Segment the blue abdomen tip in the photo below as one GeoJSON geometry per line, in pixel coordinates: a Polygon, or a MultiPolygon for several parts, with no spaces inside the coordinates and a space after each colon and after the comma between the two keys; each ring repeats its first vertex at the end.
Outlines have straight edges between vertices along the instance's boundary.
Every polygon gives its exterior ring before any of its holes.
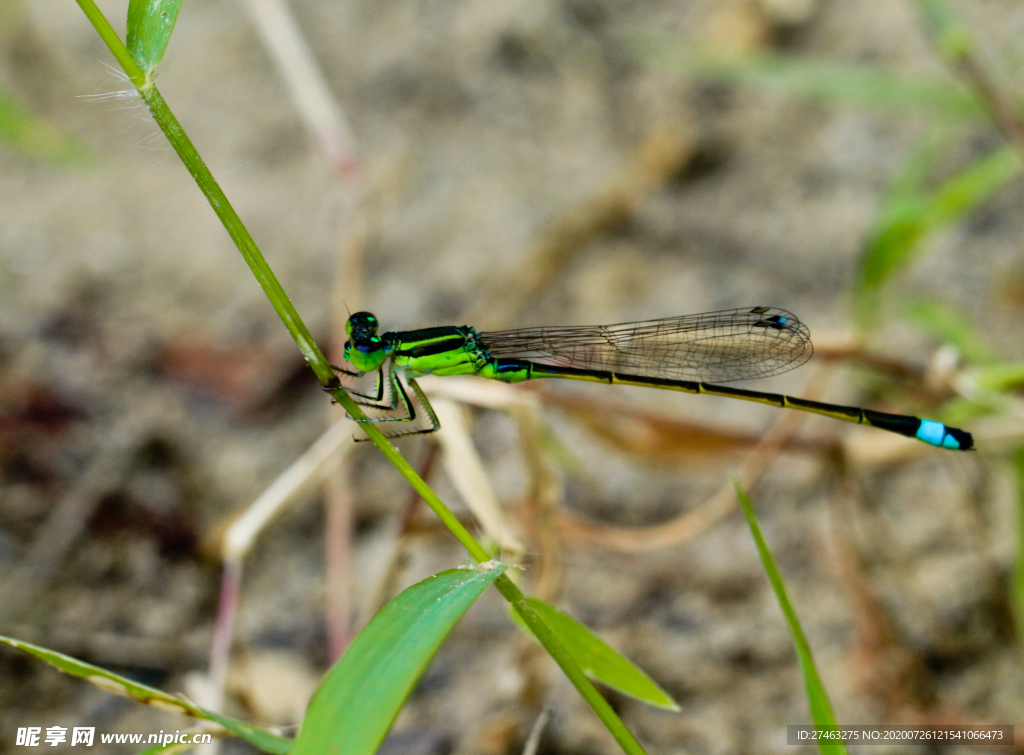
{"type": "Polygon", "coordinates": [[[940,447],[944,446],[947,439],[955,442],[953,448],[957,448],[959,444],[956,444],[955,439],[947,436],[946,428],[943,423],[925,419],[922,419],[916,434],[918,439],[929,444],[940,447]]]}

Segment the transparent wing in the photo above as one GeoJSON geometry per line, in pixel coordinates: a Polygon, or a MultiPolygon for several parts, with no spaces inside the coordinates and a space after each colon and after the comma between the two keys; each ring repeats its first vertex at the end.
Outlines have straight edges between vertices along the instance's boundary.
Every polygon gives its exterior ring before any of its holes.
{"type": "Polygon", "coordinates": [[[808,328],[788,311],[768,307],[751,307],[638,322],[601,326],[542,327],[479,333],[479,343],[494,358],[518,358],[551,365],[701,382],[727,382],[772,376],[794,369],[807,361],[813,352],[808,328]]]}

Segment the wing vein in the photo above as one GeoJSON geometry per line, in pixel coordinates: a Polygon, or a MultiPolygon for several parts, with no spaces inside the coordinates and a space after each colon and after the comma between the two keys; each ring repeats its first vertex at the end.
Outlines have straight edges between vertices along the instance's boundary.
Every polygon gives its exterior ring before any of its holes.
{"type": "Polygon", "coordinates": [[[754,307],[603,326],[575,326],[541,327],[479,333],[477,342],[491,357],[524,359],[551,365],[702,382],[729,382],[777,375],[800,366],[814,353],[808,328],[787,310],[765,307],[754,307]]]}

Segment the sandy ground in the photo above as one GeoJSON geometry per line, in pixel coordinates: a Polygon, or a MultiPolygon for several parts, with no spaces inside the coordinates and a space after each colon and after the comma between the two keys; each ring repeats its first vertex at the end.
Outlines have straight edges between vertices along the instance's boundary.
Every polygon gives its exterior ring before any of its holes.
{"type": "MultiPolygon", "coordinates": [[[[467,321],[481,328],[627,321],[765,303],[797,312],[826,351],[851,333],[850,290],[860,252],[893,176],[936,116],[811,103],[773,92],[708,81],[637,47],[649,35],[879,66],[908,75],[944,77],[910,3],[567,0],[560,2],[295,2],[295,13],[354,131],[365,186],[363,274],[338,268],[343,196],[239,3],[212,0],[184,5],[160,81],[162,90],[319,341],[329,342],[338,274],[357,306],[375,311],[388,330],[467,321]],[[589,220],[599,228],[547,270],[536,255],[560,230],[589,220]]],[[[64,170],[0,148],[0,581],[16,573],[55,511],[71,504],[67,538],[0,610],[0,629],[170,690],[193,694],[205,664],[220,578],[215,546],[228,518],[245,507],[323,431],[328,403],[216,218],[137,100],[96,96],[126,89],[107,67],[112,60],[73,2],[34,0],[0,10],[0,86],[89,151],[88,166],[64,170]]],[[[1006,590],[1014,549],[1014,484],[999,453],[908,452],[882,433],[811,418],[752,491],[842,723],[1020,723],[1024,685],[1006,590]]],[[[614,706],[652,753],[783,753],[786,725],[809,721],[792,644],[742,518],[734,513],[704,532],[669,547],[628,554],[565,537],[562,605],[642,666],[681,704],[681,713],[658,711],[611,692],[614,706]]],[[[606,525],[651,526],[702,505],[780,417],[776,409],[637,389],[557,385],[546,413],[564,508],[606,525]],[[633,452],[594,432],[561,398],[584,399],[596,412],[656,412],[691,429],[633,452]],[[727,451],[706,451],[718,431],[739,437],[727,451]]],[[[613,753],[617,747],[566,682],[530,655],[495,594],[487,594],[455,630],[400,716],[381,753],[518,753],[541,703],[554,706],[541,753],[613,753]]],[[[284,516],[264,537],[247,565],[228,713],[267,723],[291,725],[327,661],[322,506],[313,499],[284,516]]],[[[985,330],[1002,359],[1024,358],[1019,180],[961,223],[928,240],[919,259],[894,283],[872,351],[923,369],[938,345],[898,316],[900,303],[919,295],[939,296],[985,330]]],[[[0,751],[11,751],[18,726],[89,725],[103,731],[144,732],[182,728],[187,721],[120,699],[5,650],[0,653],[0,751]]],[[[371,446],[353,453],[355,624],[365,623],[408,487],[371,446]]],[[[475,411],[473,432],[498,498],[521,520],[530,485],[516,427],[505,413],[475,411]]],[[[1008,0],[955,5],[987,56],[1017,85],[1024,9],[1008,0]]],[[[823,379],[824,399],[913,412],[915,392],[841,363],[823,379]]],[[[400,572],[399,588],[462,562],[463,554],[422,515],[400,572]]],[[[978,124],[957,126],[943,170],[956,170],[1000,143],[994,129],[978,124]]],[[[749,386],[799,395],[816,371],[810,367],[749,386]]],[[[439,463],[431,481],[461,515],[467,511],[439,463]]],[[[542,573],[546,556],[532,541],[524,583],[542,573]]],[[[422,460],[427,442],[409,438],[402,453],[422,460]]],[[[111,19],[123,18],[124,3],[101,2],[111,19]]]]}

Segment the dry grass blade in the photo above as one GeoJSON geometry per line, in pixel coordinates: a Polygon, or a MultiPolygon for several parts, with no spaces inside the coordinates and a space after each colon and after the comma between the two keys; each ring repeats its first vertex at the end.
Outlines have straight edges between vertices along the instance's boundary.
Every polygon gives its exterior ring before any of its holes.
{"type": "Polygon", "coordinates": [[[532,574],[532,594],[546,601],[555,601],[561,593],[563,585],[563,568],[562,545],[557,526],[558,509],[563,500],[562,480],[545,450],[544,436],[545,428],[540,406],[534,401],[520,401],[510,408],[517,427],[521,450],[529,473],[530,485],[524,509],[525,525],[531,544],[542,556],[532,574]]]}
{"type": "Polygon", "coordinates": [[[446,398],[434,398],[431,402],[441,426],[437,434],[438,441],[444,453],[443,458],[446,471],[460,495],[469,507],[489,537],[499,544],[503,552],[511,554],[521,554],[525,548],[509,526],[503,509],[492,489],[482,462],[470,436],[468,418],[462,406],[446,398]]]}
{"type": "MultiPolygon", "coordinates": [[[[757,446],[761,437],[754,434],[723,430],[703,423],[691,422],[640,409],[625,403],[606,399],[594,401],[540,388],[539,392],[545,404],[560,410],[593,433],[619,450],[652,463],[672,465],[685,461],[704,461],[718,460],[728,464],[731,457],[757,446]]],[[[813,451],[812,444],[791,440],[786,448],[809,452],[813,451]]]]}
{"type": "Polygon", "coordinates": [[[352,448],[353,423],[349,420],[341,420],[333,425],[301,456],[294,462],[229,526],[223,538],[222,557],[225,562],[242,560],[266,526],[288,506],[314,491],[331,471],[332,465],[352,448]]]}
{"type": "Polygon", "coordinates": [[[561,479],[543,450],[544,425],[541,404],[536,393],[500,382],[458,377],[437,378],[428,376],[420,380],[421,385],[431,397],[436,410],[438,401],[455,401],[489,409],[508,412],[516,423],[522,454],[527,467],[530,483],[524,509],[524,528],[533,547],[543,554],[543,559],[534,572],[533,592],[547,600],[554,600],[561,591],[562,579],[561,543],[556,526],[557,509],[563,498],[561,479]]]}
{"type": "Polygon", "coordinates": [[[426,376],[418,379],[420,385],[430,398],[440,398],[488,409],[506,410],[518,403],[527,402],[537,402],[536,398],[509,384],[491,380],[484,380],[474,377],[446,377],[426,376]]]}
{"type": "Polygon", "coordinates": [[[351,131],[344,113],[330,89],[286,2],[282,0],[245,0],[247,6],[264,41],[287,84],[296,106],[307,128],[317,139],[323,152],[335,169],[344,176],[353,175],[358,171],[359,163],[351,131]]]}
{"type": "MultiPolygon", "coordinates": [[[[367,609],[363,612],[365,616],[375,615],[398,591],[398,583],[409,552],[410,535],[415,526],[415,517],[422,500],[418,492],[413,489],[401,511],[395,517],[390,527],[392,531],[390,537],[391,549],[388,557],[379,560],[384,564],[367,609]]],[[[421,479],[429,483],[439,448],[437,442],[430,442],[417,471],[421,479]]]]}
{"type": "Polygon", "coordinates": [[[1024,152],[1024,125],[1019,106],[997,83],[978,55],[976,46],[963,26],[952,15],[943,0],[917,0],[918,9],[921,15],[923,28],[930,34],[933,44],[953,71],[965,81],[984,104],[996,126],[1007,140],[1024,152]]]}
{"type": "MultiPolygon", "coordinates": [[[[266,46],[286,83],[300,117],[320,148],[322,155],[340,178],[339,200],[338,276],[334,286],[331,355],[336,362],[340,361],[344,336],[345,300],[354,305],[360,298],[364,249],[368,224],[361,165],[351,129],[343,109],[331,90],[286,0],[246,0],[245,4],[266,46]]],[[[351,557],[352,503],[347,469],[343,460],[332,477],[325,481],[327,604],[326,608],[330,656],[337,659],[347,644],[351,614],[349,577],[351,557]]],[[[329,409],[328,422],[333,424],[339,413],[329,409]]]]}
{"type": "Polygon", "coordinates": [[[535,722],[524,745],[523,751],[522,755],[535,755],[537,754],[543,732],[546,727],[551,715],[551,707],[548,705],[542,709],[535,722]]]}
{"type": "MultiPolygon", "coordinates": [[[[596,524],[569,513],[562,513],[559,523],[563,536],[567,541],[628,553],[641,553],[677,545],[703,532],[729,514],[736,507],[736,494],[731,482],[726,482],[716,493],[698,507],[659,525],[641,528],[617,527],[596,524]]],[[[790,444],[793,436],[807,417],[802,413],[790,412],[784,414],[754,448],[741,467],[738,477],[745,489],[750,489],[757,483],[782,451],[790,444]]],[[[803,395],[808,398],[816,398],[824,391],[832,370],[827,367],[819,367],[803,395]]]]}
{"type": "Polygon", "coordinates": [[[239,601],[244,560],[259,536],[274,519],[289,506],[315,491],[352,447],[353,426],[350,420],[341,420],[333,425],[300,457],[273,482],[228,528],[223,538],[221,552],[223,563],[222,584],[210,653],[207,707],[218,711],[222,706],[235,618],[239,601]]]}
{"type": "Polygon", "coordinates": [[[823,333],[816,334],[814,339],[816,360],[861,364],[873,370],[899,380],[919,383],[923,381],[923,371],[919,366],[905,360],[875,353],[868,350],[862,339],[850,331],[823,333]]]}

